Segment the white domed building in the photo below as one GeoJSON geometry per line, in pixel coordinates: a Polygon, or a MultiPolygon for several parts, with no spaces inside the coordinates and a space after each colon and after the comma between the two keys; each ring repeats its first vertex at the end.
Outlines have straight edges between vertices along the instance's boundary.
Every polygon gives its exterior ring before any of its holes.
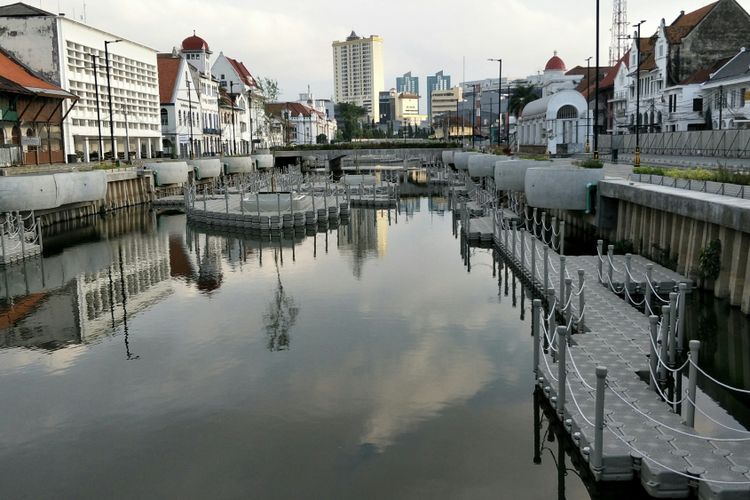
{"type": "Polygon", "coordinates": [[[565,63],[556,53],[546,64],[542,79],[542,97],[527,104],[522,111],[517,130],[517,137],[520,151],[544,153],[561,156],[583,152],[587,135],[587,103],[585,97],[574,89],[583,77],[579,75],[567,75],[565,63]]]}

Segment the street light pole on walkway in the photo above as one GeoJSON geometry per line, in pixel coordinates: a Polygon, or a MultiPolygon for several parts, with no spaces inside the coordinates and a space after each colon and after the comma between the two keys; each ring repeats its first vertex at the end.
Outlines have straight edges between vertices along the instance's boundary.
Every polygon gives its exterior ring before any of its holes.
{"type": "Polygon", "coordinates": [[[495,59],[491,58],[487,60],[500,63],[499,64],[498,93],[498,115],[497,138],[497,144],[499,148],[501,141],[501,124],[502,108],[501,104],[502,98],[502,59],[495,59]]]}
{"type": "Polygon", "coordinates": [[[634,167],[640,167],[640,125],[641,121],[640,112],[640,75],[641,53],[641,25],[647,21],[643,20],[633,25],[637,28],[636,47],[637,52],[636,67],[636,145],[634,159],[634,167]]]}
{"type": "Polygon", "coordinates": [[[115,40],[108,40],[104,42],[105,48],[105,59],[106,73],[108,92],[108,104],[109,112],[110,132],[110,136],[112,155],[112,162],[114,163],[117,157],[117,153],[115,149],[114,132],[114,121],[112,99],[112,94],[110,77],[110,73],[108,45],[121,42],[120,38],[115,40]]]}

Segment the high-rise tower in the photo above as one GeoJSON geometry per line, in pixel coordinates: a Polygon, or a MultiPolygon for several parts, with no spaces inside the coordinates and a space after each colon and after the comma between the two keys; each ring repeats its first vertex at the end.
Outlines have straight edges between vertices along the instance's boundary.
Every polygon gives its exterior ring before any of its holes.
{"type": "Polygon", "coordinates": [[[609,66],[614,67],[628,49],[629,44],[628,39],[627,0],[613,0],[613,16],[611,32],[612,37],[611,41],[609,59],[609,66]]]}

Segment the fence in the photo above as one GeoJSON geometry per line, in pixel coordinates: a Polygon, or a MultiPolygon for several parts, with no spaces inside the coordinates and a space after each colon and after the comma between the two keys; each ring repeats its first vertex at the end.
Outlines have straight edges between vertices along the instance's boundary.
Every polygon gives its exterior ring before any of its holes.
{"type": "Polygon", "coordinates": [[[631,174],[629,178],[632,181],[645,183],[688,190],[734,197],[746,199],[750,199],[750,186],[741,185],[699,180],[681,179],[657,175],[643,174],[631,174]]]}
{"type": "MultiPolygon", "coordinates": [[[[726,158],[750,158],[750,129],[730,129],[724,130],[668,132],[640,134],[640,149],[642,154],[677,156],[721,157],[726,158]]],[[[617,149],[622,154],[631,154],[635,152],[636,137],[633,133],[623,135],[599,135],[599,151],[608,155],[613,149],[617,149]]]]}

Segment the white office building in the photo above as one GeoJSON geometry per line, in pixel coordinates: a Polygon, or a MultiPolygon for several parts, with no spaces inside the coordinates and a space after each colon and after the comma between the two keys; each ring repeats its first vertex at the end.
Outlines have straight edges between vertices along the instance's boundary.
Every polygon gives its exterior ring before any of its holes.
{"type": "Polygon", "coordinates": [[[350,103],[365,108],[369,120],[379,121],[380,117],[379,106],[379,94],[385,87],[384,82],[383,59],[383,40],[380,36],[372,35],[367,38],[360,37],[354,31],[343,41],[336,41],[332,42],[334,77],[334,100],[338,103],[350,103]]]}
{"type": "Polygon", "coordinates": [[[128,153],[135,157],[151,157],[161,153],[161,132],[156,50],[60,15],[56,15],[22,3],[0,6],[0,46],[18,60],[50,81],[79,96],[80,100],[71,110],[65,102],[63,114],[68,113],[64,123],[63,137],[66,152],[75,152],[84,162],[112,155],[112,141],[117,155],[122,158],[128,153]],[[105,42],[113,42],[108,44],[110,76],[108,85],[105,67],[105,42]],[[110,119],[113,125],[114,142],[110,138],[110,119]],[[97,141],[101,124],[102,142],[97,141]],[[111,96],[111,117],[109,102],[111,96]],[[96,63],[96,74],[93,68],[96,63]]]}

